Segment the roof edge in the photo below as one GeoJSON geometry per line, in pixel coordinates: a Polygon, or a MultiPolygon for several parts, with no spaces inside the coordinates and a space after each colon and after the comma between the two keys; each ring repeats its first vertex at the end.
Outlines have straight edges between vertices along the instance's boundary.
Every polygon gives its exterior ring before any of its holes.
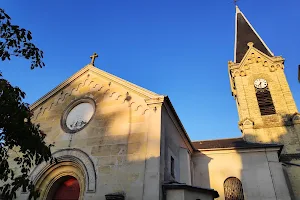
{"type": "Polygon", "coordinates": [[[43,96],[30,105],[30,109],[32,110],[39,106],[41,104],[54,95],[59,91],[67,86],[76,79],[89,71],[99,74],[105,77],[126,87],[131,89],[136,92],[143,95],[148,98],[152,98],[158,96],[162,96],[151,91],[132,83],[126,80],[104,71],[90,64],[89,64],[84,67],[68,78],[62,82],[43,96]]]}
{"type": "Polygon", "coordinates": [[[194,142],[200,142],[209,141],[222,140],[236,139],[243,139],[243,137],[235,137],[231,138],[228,138],[214,139],[201,140],[191,141],[194,142]]]}
{"type": "Polygon", "coordinates": [[[236,5],[235,21],[235,25],[234,40],[234,63],[236,63],[236,53],[237,39],[237,14],[241,12],[238,6],[236,5]]]}
{"type": "Polygon", "coordinates": [[[193,191],[196,191],[204,193],[211,194],[214,198],[218,198],[219,196],[218,192],[215,190],[214,189],[198,187],[185,184],[174,182],[176,183],[166,183],[162,185],[163,189],[163,190],[182,189],[193,191]]]}
{"type": "Polygon", "coordinates": [[[173,114],[179,125],[182,130],[183,133],[192,149],[193,152],[196,151],[198,150],[193,146],[192,142],[189,137],[186,130],[185,129],[178,115],[177,114],[177,113],[171,102],[169,97],[168,96],[164,96],[164,102],[166,102],[169,106],[170,107],[173,114]]]}
{"type": "Polygon", "coordinates": [[[279,148],[278,150],[281,154],[282,149],[284,145],[276,144],[273,145],[271,144],[267,146],[264,146],[264,144],[260,145],[262,146],[257,145],[259,146],[245,147],[236,147],[220,148],[214,148],[200,149],[196,149],[199,151],[215,151],[228,150],[245,149],[260,149],[275,148],[279,148]]]}
{"type": "Polygon", "coordinates": [[[40,98],[30,105],[30,108],[31,110],[36,108],[37,107],[46,100],[52,96],[57,92],[62,89],[77,78],[89,70],[90,66],[89,64],[84,67],[68,78],[55,87],[40,98]]]}

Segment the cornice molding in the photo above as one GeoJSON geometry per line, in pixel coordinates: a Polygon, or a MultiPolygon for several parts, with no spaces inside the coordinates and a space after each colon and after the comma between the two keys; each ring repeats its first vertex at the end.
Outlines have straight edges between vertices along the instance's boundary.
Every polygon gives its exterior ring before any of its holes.
{"type": "Polygon", "coordinates": [[[280,151],[281,147],[277,146],[279,147],[268,147],[244,148],[221,148],[203,149],[198,149],[199,151],[194,153],[193,156],[198,157],[207,155],[212,154],[225,154],[240,153],[244,153],[261,152],[265,152],[280,151]]]}
{"type": "Polygon", "coordinates": [[[146,103],[149,107],[158,105],[162,105],[164,101],[165,97],[163,96],[158,96],[158,97],[146,99],[145,100],[146,103]]]}
{"type": "Polygon", "coordinates": [[[300,124],[300,113],[289,114],[275,113],[277,114],[262,116],[262,120],[263,122],[258,123],[254,123],[255,120],[254,120],[250,118],[246,118],[242,120],[241,119],[238,123],[239,128],[243,131],[245,129],[259,129],[264,128],[281,127],[292,126],[300,124]]]}
{"type": "Polygon", "coordinates": [[[107,80],[103,83],[96,82],[92,80],[91,76],[98,76],[93,73],[88,72],[86,76],[86,74],[81,75],[81,77],[85,76],[83,80],[73,85],[67,89],[62,89],[56,93],[56,97],[52,98],[51,97],[49,102],[44,104],[34,111],[33,119],[36,120],[44,115],[46,111],[49,111],[54,109],[61,104],[70,99],[68,98],[73,98],[70,103],[77,100],[84,98],[90,98],[97,102],[98,97],[93,96],[101,93],[101,97],[105,97],[121,102],[119,103],[124,103],[125,101],[129,101],[129,107],[131,107],[133,112],[140,112],[143,116],[150,107],[142,103],[142,104],[135,102],[135,97],[132,97],[129,92],[123,93],[116,92],[112,87],[113,83],[107,80]],[[72,97],[73,95],[78,93],[81,88],[89,86],[89,91],[85,94],[80,95],[76,97],[72,97]]]}
{"type": "MultiPolygon", "coordinates": [[[[118,77],[99,69],[89,64],[71,76],[71,77],[64,81],[45,95],[39,99],[30,106],[30,109],[33,110],[39,106],[41,104],[54,95],[58,93],[78,78],[85,74],[89,72],[92,73],[96,73],[94,74],[99,75],[110,82],[113,82],[118,84],[124,87],[130,91],[132,91],[136,93],[145,98],[153,98],[162,95],[159,95],[155,93],[136,85],[118,77]]],[[[79,84],[78,87],[80,86],[79,84]]]]}

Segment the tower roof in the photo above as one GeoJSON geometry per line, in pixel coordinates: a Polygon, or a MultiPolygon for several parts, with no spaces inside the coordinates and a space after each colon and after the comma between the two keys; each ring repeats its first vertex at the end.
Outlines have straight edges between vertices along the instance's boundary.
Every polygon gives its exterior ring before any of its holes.
{"type": "Polygon", "coordinates": [[[253,42],[254,43],[254,47],[269,56],[273,56],[273,54],[258,34],[244,15],[236,5],[235,31],[235,39],[234,60],[236,63],[240,63],[248,49],[247,43],[249,42],[253,42]]]}

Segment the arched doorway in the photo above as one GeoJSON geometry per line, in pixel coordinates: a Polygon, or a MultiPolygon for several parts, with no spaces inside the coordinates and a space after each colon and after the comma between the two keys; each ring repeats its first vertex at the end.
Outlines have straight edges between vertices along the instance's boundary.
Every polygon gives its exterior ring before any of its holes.
{"type": "Polygon", "coordinates": [[[50,163],[44,162],[39,165],[35,168],[31,174],[31,178],[33,181],[35,186],[40,192],[40,200],[52,200],[56,192],[59,188],[60,183],[66,181],[71,177],[76,179],[79,184],[79,196],[78,200],[84,200],[85,192],[95,192],[96,186],[96,174],[94,165],[92,161],[87,154],[80,150],[76,149],[63,149],[53,153],[53,157],[57,158],[57,162],[50,163]]]}
{"type": "Polygon", "coordinates": [[[71,176],[64,176],[60,178],[53,184],[53,185],[50,190],[47,197],[47,200],[78,200],[80,195],[80,187],[79,183],[77,179],[71,176]]]}

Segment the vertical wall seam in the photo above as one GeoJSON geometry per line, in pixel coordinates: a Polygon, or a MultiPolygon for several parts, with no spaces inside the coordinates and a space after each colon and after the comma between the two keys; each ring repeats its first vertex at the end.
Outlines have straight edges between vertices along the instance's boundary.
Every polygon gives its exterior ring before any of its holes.
{"type": "Polygon", "coordinates": [[[277,196],[275,186],[274,184],[272,172],[270,168],[269,161],[267,155],[266,148],[265,150],[265,154],[267,161],[270,174],[270,175],[272,182],[273,187],[276,199],[278,199],[277,196]]]}

